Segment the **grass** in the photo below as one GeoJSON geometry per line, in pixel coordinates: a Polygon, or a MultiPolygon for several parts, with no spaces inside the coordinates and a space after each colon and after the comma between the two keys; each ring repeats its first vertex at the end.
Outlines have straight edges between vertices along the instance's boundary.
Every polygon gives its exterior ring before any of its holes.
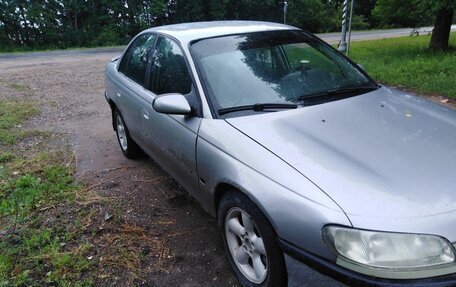
{"type": "Polygon", "coordinates": [[[23,125],[38,113],[39,107],[29,101],[31,89],[0,80],[0,287],[9,286],[134,286],[145,280],[150,272],[169,272],[173,267],[174,261],[171,251],[168,247],[166,237],[159,237],[154,233],[150,233],[142,227],[126,223],[124,216],[127,212],[119,199],[100,195],[96,191],[109,182],[104,181],[87,186],[77,183],[74,177],[76,157],[68,145],[63,144],[67,139],[54,132],[24,129],[23,125]],[[105,214],[110,214],[108,220],[105,214]]]}
{"type": "Polygon", "coordinates": [[[12,83],[8,85],[8,87],[19,92],[29,92],[30,89],[27,86],[15,83],[12,83]]]}
{"type": "MultiPolygon", "coordinates": [[[[0,103],[0,144],[12,144],[20,138],[24,137],[25,133],[17,129],[23,121],[37,113],[37,111],[33,104],[27,101],[23,100],[22,101],[16,100],[2,100],[0,103]]],[[[2,157],[0,153],[0,162],[2,157]]]]}
{"type": "MultiPolygon", "coordinates": [[[[39,131],[24,132],[20,127],[23,122],[38,112],[32,103],[22,100],[0,100],[0,263],[0,286],[41,286],[45,285],[60,286],[82,286],[93,285],[93,276],[85,275],[93,265],[86,257],[91,248],[90,244],[80,240],[80,231],[69,218],[67,214],[71,214],[71,208],[62,213],[55,206],[74,204],[81,187],[74,182],[72,166],[68,165],[69,151],[65,150],[40,149],[26,153],[17,148],[25,140],[36,140],[35,137],[44,139],[39,131]]],[[[28,89],[22,87],[17,88],[24,92],[28,89]]],[[[75,213],[74,221],[80,220],[75,213]]]]}
{"type": "Polygon", "coordinates": [[[352,43],[350,53],[350,57],[356,62],[362,64],[371,76],[378,81],[385,84],[410,89],[418,93],[447,96],[456,100],[456,90],[454,86],[456,82],[456,33],[452,33],[450,39],[450,50],[445,52],[434,52],[428,49],[428,45],[430,40],[430,36],[406,37],[379,40],[356,42],[352,43]]]}

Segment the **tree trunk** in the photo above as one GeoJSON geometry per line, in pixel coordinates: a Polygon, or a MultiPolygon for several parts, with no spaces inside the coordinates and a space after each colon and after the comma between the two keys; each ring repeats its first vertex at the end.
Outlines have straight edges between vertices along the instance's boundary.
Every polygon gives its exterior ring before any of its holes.
{"type": "Polygon", "coordinates": [[[77,34],[78,28],[78,5],[77,0],[73,3],[75,3],[74,12],[74,29],[77,34]]]}
{"type": "Polygon", "coordinates": [[[435,23],[430,43],[429,48],[433,50],[447,50],[449,46],[449,41],[450,33],[454,11],[453,7],[444,7],[438,11],[435,19],[435,23]]]}

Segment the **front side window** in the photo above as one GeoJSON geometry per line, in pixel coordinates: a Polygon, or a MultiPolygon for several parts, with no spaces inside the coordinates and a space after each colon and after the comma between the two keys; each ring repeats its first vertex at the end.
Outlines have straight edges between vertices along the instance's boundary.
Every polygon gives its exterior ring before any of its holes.
{"type": "Polygon", "coordinates": [[[321,96],[324,100],[320,98],[318,104],[347,96],[347,92],[351,92],[350,96],[361,94],[365,91],[376,89],[376,84],[336,51],[318,40],[300,31],[271,31],[219,37],[199,40],[191,45],[190,50],[197,64],[212,103],[221,115],[232,111],[236,111],[236,107],[242,107],[255,106],[255,111],[259,110],[258,106],[267,104],[284,105],[298,107],[317,103],[315,99],[321,96]]]}
{"type": "Polygon", "coordinates": [[[154,52],[151,76],[149,83],[151,90],[158,95],[166,93],[176,93],[187,94],[191,92],[192,82],[185,60],[183,52],[176,42],[164,37],[160,37],[157,42],[156,49],[154,52]]]}
{"type": "Polygon", "coordinates": [[[119,71],[123,73],[128,77],[139,84],[144,86],[146,73],[150,51],[153,46],[155,39],[155,34],[145,34],[138,37],[130,46],[123,57],[119,67],[119,71]]]}

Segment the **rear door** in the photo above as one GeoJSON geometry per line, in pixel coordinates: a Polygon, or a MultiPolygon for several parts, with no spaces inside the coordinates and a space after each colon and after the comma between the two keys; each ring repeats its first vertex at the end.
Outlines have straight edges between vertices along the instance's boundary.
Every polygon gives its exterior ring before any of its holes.
{"type": "Polygon", "coordinates": [[[133,139],[142,146],[143,142],[142,132],[140,128],[142,112],[144,102],[142,98],[149,97],[148,92],[145,88],[148,79],[147,75],[147,69],[151,61],[150,55],[156,40],[156,35],[151,33],[147,33],[139,36],[134,40],[125,53],[119,65],[118,72],[118,80],[115,84],[117,89],[115,97],[117,106],[121,113],[133,139]]]}

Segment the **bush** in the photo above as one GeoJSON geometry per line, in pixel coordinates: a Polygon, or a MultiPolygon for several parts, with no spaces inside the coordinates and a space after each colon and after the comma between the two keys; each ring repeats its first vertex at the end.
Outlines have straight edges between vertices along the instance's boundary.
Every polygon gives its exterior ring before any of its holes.
{"type": "Polygon", "coordinates": [[[92,41],[91,45],[94,46],[110,46],[119,45],[121,41],[120,40],[120,36],[118,32],[118,28],[114,27],[105,27],[95,40],[92,41]]]}
{"type": "Polygon", "coordinates": [[[353,15],[352,24],[352,29],[355,30],[366,30],[370,28],[369,22],[368,24],[366,20],[364,17],[357,15],[353,15]]]}

